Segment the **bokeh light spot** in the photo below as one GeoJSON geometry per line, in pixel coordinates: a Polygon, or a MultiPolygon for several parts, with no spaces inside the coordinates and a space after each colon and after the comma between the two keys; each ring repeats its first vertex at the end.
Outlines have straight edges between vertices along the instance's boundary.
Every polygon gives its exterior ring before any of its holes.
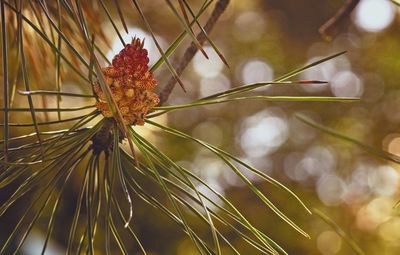
{"type": "Polygon", "coordinates": [[[272,67],[267,63],[263,61],[259,60],[251,60],[244,64],[241,74],[243,83],[248,84],[260,82],[272,81],[274,77],[274,75],[272,67]]]}
{"type": "Polygon", "coordinates": [[[381,166],[376,169],[370,173],[369,178],[369,184],[374,193],[378,195],[385,196],[389,196],[394,195],[397,190],[399,181],[399,176],[396,170],[390,166],[386,165],[387,166],[381,166]]]}
{"type": "Polygon", "coordinates": [[[319,176],[325,173],[330,172],[334,170],[336,165],[335,158],[331,150],[325,147],[321,146],[314,146],[307,151],[304,158],[297,164],[296,168],[301,168],[311,176],[319,176]]]}
{"type": "Polygon", "coordinates": [[[384,138],[384,144],[386,140],[387,142],[387,151],[398,156],[400,156],[400,134],[391,134],[384,138]]]}
{"type": "Polygon", "coordinates": [[[209,96],[216,93],[224,91],[229,89],[231,85],[229,80],[226,76],[222,74],[218,74],[217,76],[213,77],[203,78],[200,83],[200,96],[203,97],[209,96]]]}
{"type": "MultiPolygon", "coordinates": [[[[312,80],[331,81],[336,74],[341,71],[348,70],[351,66],[349,61],[347,57],[341,56],[342,57],[335,58],[329,61],[320,64],[313,68],[310,68],[306,70],[300,75],[301,79],[312,80]]],[[[308,84],[300,87],[304,90],[310,93],[318,93],[324,91],[329,87],[323,84],[308,84]]],[[[312,63],[323,58],[323,56],[316,56],[309,59],[308,64],[312,63]]]]}
{"type": "Polygon", "coordinates": [[[320,199],[324,204],[329,205],[331,206],[340,204],[342,200],[343,194],[344,196],[346,186],[343,180],[337,176],[333,174],[328,174],[321,176],[317,183],[317,192],[320,199]]]}
{"type": "Polygon", "coordinates": [[[384,29],[391,24],[394,18],[395,14],[395,9],[393,5],[390,1],[366,0],[362,0],[359,4],[355,11],[355,15],[354,20],[357,26],[368,32],[378,32],[384,29]]]}
{"type": "Polygon", "coordinates": [[[287,140],[289,131],[286,119],[279,115],[274,113],[274,111],[265,110],[245,119],[242,131],[240,138],[240,145],[247,155],[254,157],[259,157],[267,155],[275,151],[287,140]]]}
{"type": "Polygon", "coordinates": [[[236,18],[235,23],[235,36],[238,40],[245,41],[250,41],[259,39],[262,36],[266,26],[265,17],[259,13],[251,11],[247,12],[245,12],[241,14],[236,18]],[[246,36],[242,36],[245,32],[246,36]]]}
{"type": "Polygon", "coordinates": [[[383,197],[381,197],[373,200],[359,210],[357,214],[356,222],[359,229],[370,231],[374,231],[379,225],[386,221],[390,219],[393,210],[394,200],[383,197]]]}
{"type": "Polygon", "coordinates": [[[205,58],[205,57],[201,52],[197,52],[197,53],[194,58],[192,64],[193,62],[194,69],[200,76],[208,78],[217,76],[222,70],[224,66],[223,62],[221,60],[218,55],[212,47],[208,46],[204,47],[203,46],[204,51],[208,54],[209,59],[205,58]]]}
{"type": "Polygon", "coordinates": [[[341,238],[338,235],[338,234],[332,231],[324,231],[318,236],[317,241],[317,246],[320,252],[325,255],[332,255],[336,254],[340,251],[342,244],[341,238]]]}
{"type": "Polygon", "coordinates": [[[331,83],[331,90],[334,95],[338,97],[358,97],[362,95],[363,89],[363,85],[361,81],[353,72],[349,71],[341,71],[334,76],[331,83]]]}

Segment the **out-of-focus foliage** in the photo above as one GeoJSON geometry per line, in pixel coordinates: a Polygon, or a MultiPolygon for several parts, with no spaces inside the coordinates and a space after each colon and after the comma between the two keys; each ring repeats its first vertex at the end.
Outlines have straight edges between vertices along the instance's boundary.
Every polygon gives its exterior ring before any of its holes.
{"type": "MultiPolygon", "coordinates": [[[[358,147],[327,135],[305,125],[296,118],[294,114],[301,113],[328,127],[378,149],[400,155],[400,138],[398,109],[400,105],[398,80],[400,52],[400,19],[398,7],[387,1],[363,0],[355,9],[347,26],[330,42],[323,41],[318,33],[319,27],[336,12],[343,1],[235,1],[213,35],[225,54],[232,68],[221,70],[222,66],[216,59],[212,66],[199,58],[193,62],[192,71],[188,70],[184,77],[192,84],[196,91],[191,90],[188,95],[175,92],[173,100],[180,102],[188,96],[196,97],[242,83],[269,80],[279,76],[291,67],[327,54],[345,50],[347,54],[306,72],[301,78],[316,78],[330,81],[330,85],[320,85],[300,87],[295,91],[278,86],[265,90],[269,94],[320,94],[340,96],[361,96],[360,102],[350,104],[322,103],[245,103],[195,109],[191,115],[175,113],[169,120],[174,125],[187,128],[193,135],[227,148],[287,184],[310,205],[326,213],[360,245],[366,254],[397,254],[400,249],[399,243],[400,237],[398,209],[393,208],[399,198],[399,169],[398,165],[370,155],[358,147]]],[[[198,169],[228,195],[232,196],[248,209],[250,217],[257,220],[273,233],[274,238],[282,243],[288,238],[292,241],[284,246],[290,254],[351,254],[349,247],[343,239],[318,217],[307,217],[288,201],[283,209],[300,220],[312,234],[312,240],[297,238],[285,227],[281,227],[264,211],[257,206],[252,196],[244,192],[218,163],[203,152],[195,149],[190,154],[187,147],[177,143],[175,150],[183,162],[195,167],[201,162],[209,164],[198,169]]],[[[276,201],[282,202],[278,194],[266,188],[266,192],[276,195],[276,201]]]]}
{"type": "MultiPolygon", "coordinates": [[[[386,0],[362,0],[354,11],[348,24],[331,42],[322,41],[317,29],[337,11],[343,1],[322,1],[318,0],[244,1],[236,0],[231,3],[211,35],[229,63],[230,68],[226,68],[208,45],[204,48],[211,58],[207,61],[199,52],[182,77],[188,93],[175,89],[168,104],[180,104],[243,84],[270,81],[303,63],[345,50],[346,54],[305,72],[298,78],[327,80],[329,84],[288,87],[277,85],[259,91],[269,95],[320,95],[344,97],[361,97],[361,101],[352,103],[300,102],[240,102],[208,106],[173,112],[161,121],[222,148],[280,180],[302,198],[308,206],[317,208],[327,215],[361,246],[366,254],[398,254],[400,247],[400,218],[398,209],[392,208],[400,198],[400,170],[398,165],[373,156],[353,145],[331,137],[302,123],[295,115],[299,113],[335,130],[377,148],[400,156],[400,89],[400,17],[398,7],[386,0]]],[[[328,224],[315,215],[309,216],[293,200],[283,201],[281,191],[273,189],[255,176],[249,176],[261,191],[266,193],[292,218],[311,234],[311,240],[299,236],[258,203],[256,197],[244,187],[226,167],[208,152],[173,136],[163,136],[145,126],[142,133],[186,168],[192,169],[215,188],[236,202],[251,220],[280,244],[290,254],[352,254],[351,247],[328,224]]],[[[144,245],[151,254],[196,254],[195,248],[177,226],[138,200],[134,204],[134,225],[144,245]]],[[[182,29],[168,9],[159,7],[164,1],[142,1],[144,11],[165,49],[182,29]]],[[[149,35],[129,1],[119,1],[125,13],[129,35],[124,32],[112,1],[106,1],[125,39],[133,36],[146,37],[146,46],[149,50],[151,64],[160,57],[149,35]]],[[[98,32],[100,47],[105,50],[110,58],[119,51],[119,40],[99,3],[92,3],[87,7],[93,19],[93,29],[98,32]]],[[[32,48],[27,51],[27,57],[39,74],[44,68],[54,75],[54,55],[48,54],[49,48],[35,41],[36,34],[27,28],[26,35],[32,48]]],[[[83,86],[75,86],[76,78],[71,70],[62,70],[63,87],[73,92],[82,92],[83,86]]],[[[1,238],[12,229],[18,215],[8,214],[1,219],[1,238]]],[[[67,225],[73,216],[75,204],[64,198],[62,212],[67,225]]],[[[37,241],[43,239],[43,233],[37,230],[26,246],[25,254],[38,254],[29,252],[37,241]]],[[[36,83],[53,85],[57,77],[51,75],[33,77],[36,83]]],[[[169,79],[168,69],[164,67],[155,73],[161,86],[169,79]]],[[[239,238],[233,242],[243,254],[249,254],[249,247],[239,238]]],[[[35,104],[39,106],[54,105],[53,99],[42,96],[35,104]]],[[[77,195],[79,183],[65,188],[72,198],[77,195]]],[[[62,100],[62,106],[71,107],[86,100],[62,100]]],[[[29,120],[29,112],[11,116],[15,121],[29,120]]],[[[16,94],[14,106],[26,107],[26,100],[16,94]]],[[[181,46],[176,54],[169,59],[176,64],[185,47],[181,46]]],[[[54,119],[58,115],[38,113],[39,120],[54,119]]],[[[61,236],[66,227],[59,221],[54,233],[61,236]]],[[[62,248],[55,238],[51,247],[56,252],[62,248]]],[[[201,1],[193,1],[193,8],[201,6],[201,1]]],[[[1,198],[6,197],[7,189],[1,189],[1,198]]],[[[20,128],[13,136],[28,132],[20,128]]],[[[12,55],[16,46],[9,45],[12,55]]],[[[71,26],[71,34],[77,29],[71,26]]],[[[64,19],[62,25],[69,24],[64,19]]]]}

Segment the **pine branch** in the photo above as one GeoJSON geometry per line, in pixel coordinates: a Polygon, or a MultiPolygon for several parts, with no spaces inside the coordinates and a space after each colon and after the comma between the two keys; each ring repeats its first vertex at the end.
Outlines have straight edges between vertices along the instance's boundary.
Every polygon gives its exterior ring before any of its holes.
{"type": "MultiPolygon", "coordinates": [[[[204,27],[204,31],[208,34],[213,28],[217,21],[221,15],[226,9],[228,5],[230,0],[219,0],[216,4],[213,11],[211,15],[207,21],[204,27]]],[[[176,73],[180,76],[184,70],[193,58],[197,51],[198,51],[198,47],[192,42],[185,52],[183,56],[181,61],[176,69],[176,73]]],[[[158,105],[163,105],[168,99],[176,84],[176,80],[173,76],[168,82],[160,93],[159,98],[160,96],[160,104],[158,105]]],[[[203,32],[200,32],[196,37],[198,42],[203,45],[207,38],[203,32]]]]}
{"type": "Polygon", "coordinates": [[[333,17],[332,17],[320,27],[319,32],[324,39],[328,41],[331,41],[333,37],[337,34],[340,29],[347,21],[351,13],[361,0],[346,0],[341,7],[336,13],[333,17]]]}

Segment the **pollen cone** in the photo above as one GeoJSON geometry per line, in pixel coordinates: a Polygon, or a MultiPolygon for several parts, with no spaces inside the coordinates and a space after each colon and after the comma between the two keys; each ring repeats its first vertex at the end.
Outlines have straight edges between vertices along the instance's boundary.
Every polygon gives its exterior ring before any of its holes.
{"type": "MultiPolygon", "coordinates": [[[[145,42],[135,37],[130,44],[128,44],[114,57],[110,66],[102,69],[102,72],[105,78],[106,85],[109,86],[113,97],[122,115],[125,125],[144,125],[144,118],[149,110],[156,106],[159,102],[158,95],[153,92],[154,88],[158,85],[152,74],[149,70],[148,65],[149,60],[147,50],[143,48],[145,42]]],[[[102,113],[105,117],[113,117],[112,113],[107,104],[105,95],[97,81],[94,87],[98,100],[96,106],[102,113]]]]}

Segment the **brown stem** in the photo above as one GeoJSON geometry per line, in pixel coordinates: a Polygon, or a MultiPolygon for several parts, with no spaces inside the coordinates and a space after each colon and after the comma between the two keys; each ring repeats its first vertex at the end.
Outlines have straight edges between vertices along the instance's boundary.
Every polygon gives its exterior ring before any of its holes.
{"type": "Polygon", "coordinates": [[[330,41],[337,34],[340,29],[347,21],[350,15],[353,10],[358,4],[361,0],[346,0],[341,7],[332,18],[331,18],[320,27],[319,32],[324,39],[330,41]]]}
{"type": "Polygon", "coordinates": [[[94,152],[94,154],[99,154],[104,151],[104,152],[107,156],[111,147],[113,139],[112,140],[111,130],[115,121],[111,118],[105,118],[104,120],[104,124],[101,128],[92,138],[92,148],[94,152]]]}
{"type": "MultiPolygon", "coordinates": [[[[211,15],[207,21],[204,27],[204,31],[209,34],[218,19],[225,10],[230,0],[218,0],[211,15]]],[[[184,70],[193,58],[198,50],[197,46],[192,42],[185,52],[183,56],[181,61],[176,69],[177,76],[180,76],[184,70]]],[[[176,84],[176,80],[173,76],[165,86],[160,93],[159,98],[160,96],[160,104],[158,105],[163,105],[168,99],[176,84]]],[[[203,45],[207,38],[203,32],[200,32],[196,37],[199,43],[203,45]]]]}

